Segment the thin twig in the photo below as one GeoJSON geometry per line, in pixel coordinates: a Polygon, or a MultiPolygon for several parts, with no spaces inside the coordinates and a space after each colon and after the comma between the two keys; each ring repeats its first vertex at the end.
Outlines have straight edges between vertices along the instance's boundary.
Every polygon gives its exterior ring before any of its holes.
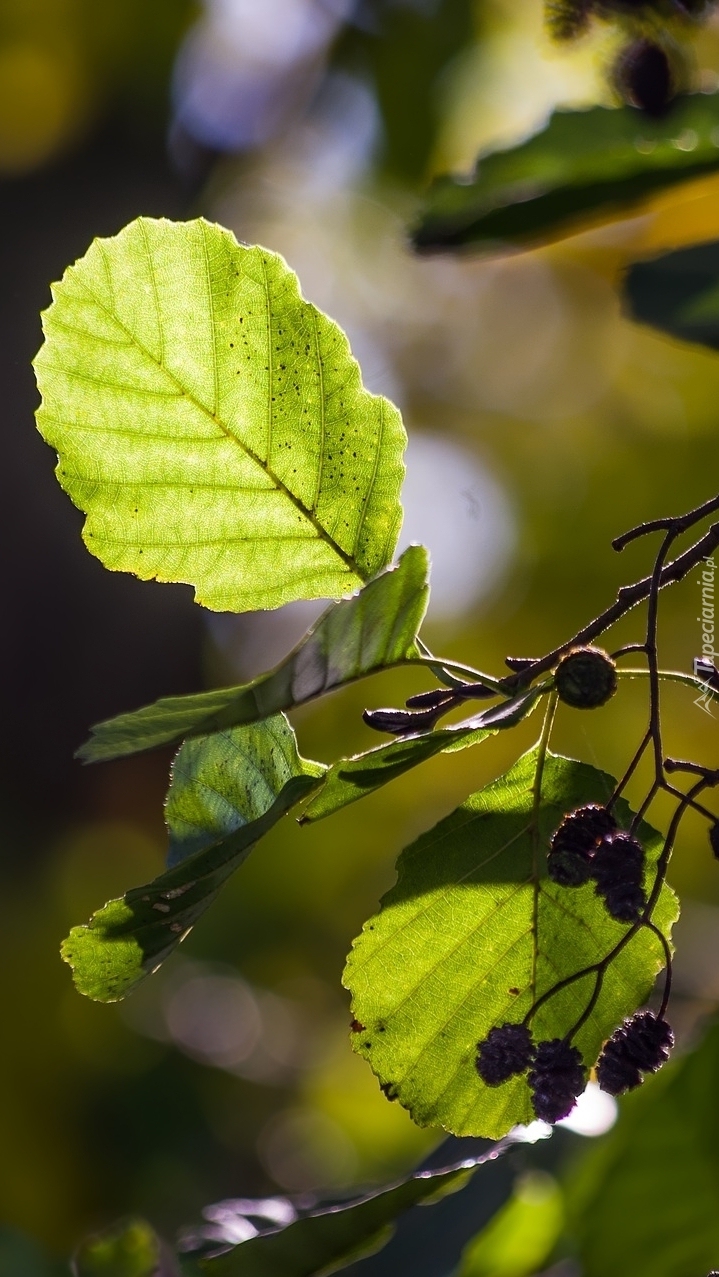
{"type": "Polygon", "coordinates": [[[715,496],[692,510],[681,516],[668,517],[642,523],[616,538],[612,542],[612,547],[620,553],[630,542],[655,531],[676,529],[678,535],[719,509],[719,496],[715,496]]]}
{"type": "Polygon", "coordinates": [[[633,644],[628,644],[618,649],[614,652],[610,654],[612,660],[616,660],[627,654],[635,652],[646,652],[646,643],[635,643],[633,644]]]}
{"type": "Polygon", "coordinates": [[[540,847],[539,842],[539,817],[544,767],[558,700],[557,692],[553,692],[549,697],[537,750],[537,760],[532,789],[532,813],[531,836],[533,881],[532,962],[531,990],[533,1002],[536,996],[536,982],[538,946],[539,879],[540,881],[539,864],[540,847]]]}
{"type": "MultiPolygon", "coordinates": [[[[714,824],[717,820],[717,815],[701,804],[691,799],[688,802],[689,807],[709,820],[714,824]]],[[[664,780],[661,787],[664,791],[677,798],[683,799],[687,796],[680,790],[665,780],[664,780]]]]}
{"type": "MultiPolygon", "coordinates": [[[[653,579],[653,574],[633,584],[620,588],[615,602],[571,638],[541,658],[537,659],[514,676],[515,685],[531,682],[536,676],[553,668],[563,654],[573,647],[589,644],[640,603],[649,597],[653,579]]],[[[698,563],[710,556],[719,545],[719,522],[712,525],[704,536],[680,556],[663,567],[657,588],[661,589],[684,578],[698,563]]],[[[510,680],[504,680],[506,688],[510,680]]]]}
{"type": "Polygon", "coordinates": [[[651,741],[651,730],[648,728],[642,741],[623,776],[617,785],[607,805],[607,809],[611,811],[616,802],[628,783],[642,758],[645,751],[651,741]]]}
{"type": "Polygon", "coordinates": [[[668,940],[657,926],[650,921],[645,924],[659,939],[663,947],[665,955],[666,971],[664,992],[660,1008],[657,1019],[663,1019],[667,1008],[671,993],[672,979],[672,958],[671,949],[668,940]]]}

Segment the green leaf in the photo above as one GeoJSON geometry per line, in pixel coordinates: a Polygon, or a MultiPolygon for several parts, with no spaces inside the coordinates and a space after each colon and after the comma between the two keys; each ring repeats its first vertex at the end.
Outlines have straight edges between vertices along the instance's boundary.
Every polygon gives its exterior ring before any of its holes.
{"type": "Polygon", "coordinates": [[[74,1258],[75,1277],[154,1277],[158,1274],[161,1257],[160,1244],[156,1235],[150,1226],[141,1219],[124,1221],[103,1233],[88,1238],[80,1247],[74,1258]]]}
{"type": "Polygon", "coordinates": [[[631,265],[624,280],[624,298],[632,318],[685,341],[698,343],[719,350],[719,241],[712,241],[668,253],[651,260],[631,265]]]}
{"type": "Polygon", "coordinates": [[[306,778],[315,781],[323,777],[326,766],[303,758],[299,755],[294,731],[282,714],[268,720],[208,737],[188,740],[178,752],[173,765],[171,783],[165,806],[165,815],[170,837],[168,863],[170,867],[232,835],[269,810],[285,786],[300,782],[298,789],[304,791],[306,778]]]}
{"type": "Polygon", "coordinates": [[[194,584],[197,601],[212,609],[236,611],[275,607],[294,599],[340,597],[370,578],[391,560],[401,521],[399,497],[406,437],[398,411],[386,400],[367,393],[343,331],[301,296],[298,280],[281,257],[262,248],[240,246],[230,231],[201,219],[180,223],[139,217],[114,238],[97,240],[53,289],[53,303],[43,316],[45,341],[34,363],[43,402],[38,414],[39,431],[59,453],[58,481],[87,517],[83,534],[87,546],[109,569],[130,571],[143,578],[194,584]]]}
{"type": "Polygon", "coordinates": [[[466,1247],[456,1277],[531,1277],[550,1256],[561,1233],[564,1216],[563,1194],[555,1179],[544,1171],[531,1171],[519,1178],[512,1197],[466,1247]]]}
{"type": "Polygon", "coordinates": [[[323,772],[323,766],[299,757],[293,731],[282,715],[262,723],[235,728],[223,733],[186,742],[176,757],[166,809],[170,838],[170,868],[151,883],[128,891],[122,898],[108,902],[85,926],[74,927],[62,947],[62,956],[73,969],[74,980],[79,992],[103,1002],[120,1000],[167,958],[210,904],[227,878],[240,866],[259,839],[296,803],[307,796],[323,772]]]}
{"type": "Polygon", "coordinates": [[[206,734],[239,724],[251,722],[302,704],[329,691],[384,668],[419,659],[415,638],[426,609],[428,596],[428,553],[422,546],[410,546],[395,567],[383,572],[353,597],[329,608],[293,651],[275,669],[242,686],[179,697],[165,697],[154,704],[96,725],[91,738],[77,753],[85,761],[102,761],[178,742],[189,735],[206,734]]]}
{"type": "Polygon", "coordinates": [[[272,1199],[267,1213],[263,1201],[227,1202],[211,1209],[212,1227],[197,1232],[186,1242],[196,1253],[183,1261],[183,1270],[192,1276],[206,1273],[214,1277],[310,1277],[336,1271],[364,1255],[375,1252],[390,1239],[392,1222],[404,1211],[421,1202],[428,1203],[464,1186],[476,1168],[492,1162],[512,1144],[508,1141],[449,1167],[416,1172],[395,1184],[371,1192],[355,1200],[300,1211],[289,1199],[272,1199]],[[229,1240],[237,1236],[238,1222],[246,1228],[250,1238],[233,1247],[229,1240]],[[251,1235],[260,1220],[269,1218],[275,1221],[256,1236],[251,1235]]]}
{"type": "Polygon", "coordinates": [[[716,1207],[719,1181],[719,1147],[716,1134],[719,1127],[719,1027],[716,1022],[698,1048],[663,1069],[656,1078],[647,1078],[641,1089],[621,1100],[620,1119],[614,1130],[595,1146],[567,1180],[571,1230],[578,1240],[585,1277],[606,1277],[610,1273],[631,1273],[633,1277],[701,1277],[719,1265],[719,1212],[716,1207]]]}
{"type": "Polygon", "coordinates": [[[536,243],[574,233],[590,220],[613,218],[653,193],[719,168],[719,94],[695,94],[678,99],[668,114],[655,120],[629,106],[618,109],[598,107],[579,112],[557,111],[544,130],[515,147],[479,157],[477,169],[471,178],[441,177],[430,190],[412,241],[417,249],[450,251],[475,246],[486,252],[510,245],[536,243]]]}
{"type": "MultiPolygon", "coordinates": [[[[476,1045],[495,1024],[521,1021],[531,1006],[533,981],[539,996],[561,979],[599,960],[628,930],[611,918],[589,884],[579,889],[562,888],[546,877],[546,847],[563,814],[588,801],[605,802],[615,787],[614,779],[589,765],[547,754],[535,813],[533,793],[539,755],[536,749],[523,756],[509,772],[478,793],[403,852],[398,861],[398,882],[383,899],[381,912],[366,924],[348,959],[344,981],[352,993],[352,1012],[362,1029],[353,1035],[353,1048],[368,1061],[385,1089],[405,1106],[419,1125],[441,1125],[455,1134],[496,1137],[533,1118],[529,1088],[523,1076],[494,1089],[483,1085],[475,1069],[476,1045]]],[[[637,932],[609,968],[595,1009],[575,1039],[588,1068],[595,1063],[604,1038],[647,997],[664,957],[659,940],[645,928],[637,932]]],[[[542,1005],[533,1020],[533,1031],[540,1040],[566,1035],[578,1020],[594,987],[594,976],[585,976],[542,1005]]],[[[674,894],[665,886],[653,916],[665,933],[678,913],[674,894]]],[[[660,835],[644,823],[638,832],[646,850],[649,875],[662,846],[660,835]]],[[[621,801],[616,810],[621,824],[629,824],[630,809],[621,801]]]]}
{"type": "Polygon", "coordinates": [[[497,730],[514,726],[534,710],[540,694],[537,688],[454,726],[400,739],[347,759],[340,759],[328,768],[318,793],[314,795],[300,817],[300,824],[321,819],[374,791],[440,752],[455,752],[474,745],[495,734],[497,730]]]}
{"type": "Polygon", "coordinates": [[[452,752],[479,743],[495,733],[490,730],[477,729],[470,727],[450,727],[411,737],[399,739],[352,757],[339,760],[329,767],[319,791],[311,799],[299,820],[300,824],[316,821],[324,818],[392,781],[440,752],[452,752]]]}

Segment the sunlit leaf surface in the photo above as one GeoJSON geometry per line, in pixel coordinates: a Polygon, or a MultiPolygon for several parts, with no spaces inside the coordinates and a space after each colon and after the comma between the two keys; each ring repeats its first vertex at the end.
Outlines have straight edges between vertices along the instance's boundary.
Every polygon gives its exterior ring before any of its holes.
{"type": "Polygon", "coordinates": [[[281,257],[261,248],[240,246],[230,232],[203,219],[181,223],[139,217],[114,238],[96,241],[53,289],[54,302],[43,316],[45,341],[34,363],[43,403],[38,413],[39,430],[59,454],[58,480],[87,517],[83,535],[89,549],[110,569],[128,571],[145,578],[194,584],[198,602],[214,609],[236,611],[275,607],[295,598],[339,598],[367,580],[392,559],[401,520],[399,496],[405,435],[398,411],[386,400],[366,392],[343,330],[301,297],[298,280],[281,257]]]}
{"type": "Polygon", "coordinates": [[[78,752],[83,761],[101,761],[178,742],[189,735],[204,734],[256,720],[299,705],[375,671],[419,658],[415,640],[428,603],[428,555],[424,547],[410,546],[401,557],[397,566],[383,573],[352,598],[331,606],[282,664],[246,685],[187,696],[163,698],[154,704],[96,725],[91,738],[78,752]]]}
{"type": "Polygon", "coordinates": [[[166,809],[170,837],[169,870],[150,883],[127,892],[123,897],[109,902],[84,926],[74,927],[62,948],[62,955],[72,968],[78,990],[97,1001],[114,1001],[123,997],[160,965],[181,941],[214,898],[222,885],[244,860],[254,845],[291,807],[310,792],[324,768],[298,756],[293,730],[281,715],[267,721],[188,741],[180,750],[175,761],[166,809]]]}
{"type": "Polygon", "coordinates": [[[407,772],[440,752],[451,752],[479,743],[494,733],[489,730],[466,727],[456,727],[437,730],[417,736],[396,740],[351,758],[340,759],[329,767],[318,793],[314,795],[300,818],[300,824],[319,820],[354,802],[407,772]]]}
{"type": "Polygon", "coordinates": [[[454,726],[400,739],[348,759],[340,759],[328,768],[318,793],[311,798],[300,819],[300,823],[314,821],[329,815],[391,781],[440,752],[455,752],[481,742],[501,729],[512,727],[529,715],[538,704],[538,692],[532,690],[454,726]]]}
{"type": "MultiPolygon", "coordinates": [[[[606,801],[616,782],[588,765],[548,754],[536,807],[534,789],[538,755],[533,749],[506,774],[475,795],[404,851],[398,862],[398,882],[383,899],[381,912],[367,922],[348,959],[344,980],[352,995],[353,1016],[361,1027],[353,1036],[353,1046],[369,1063],[390,1095],[397,1097],[420,1125],[441,1125],[456,1134],[501,1137],[515,1124],[533,1120],[529,1089],[523,1076],[495,1088],[484,1086],[475,1069],[476,1045],[494,1025],[521,1021],[531,1005],[533,985],[539,996],[562,978],[597,961],[628,929],[610,918],[590,883],[579,889],[562,888],[546,877],[546,852],[549,838],[565,813],[588,801],[606,801]]],[[[648,994],[664,959],[660,943],[651,932],[640,930],[608,969],[597,1005],[576,1039],[588,1068],[594,1064],[604,1039],[648,994]]],[[[536,1038],[563,1037],[580,1018],[594,986],[594,976],[585,976],[543,1005],[532,1025],[536,1038]]],[[[666,886],[653,917],[666,930],[676,915],[676,899],[666,886]]],[[[650,871],[662,844],[659,835],[645,824],[639,827],[650,871]]],[[[622,824],[629,824],[629,808],[621,802],[616,811],[622,824]]]]}
{"type": "Polygon", "coordinates": [[[452,251],[471,247],[488,252],[510,245],[535,243],[572,233],[590,220],[614,216],[655,192],[719,168],[719,94],[697,94],[678,99],[668,114],[656,120],[629,106],[618,109],[598,107],[583,111],[556,111],[543,131],[514,147],[480,157],[473,177],[440,177],[430,190],[412,238],[416,249],[452,251]]]}

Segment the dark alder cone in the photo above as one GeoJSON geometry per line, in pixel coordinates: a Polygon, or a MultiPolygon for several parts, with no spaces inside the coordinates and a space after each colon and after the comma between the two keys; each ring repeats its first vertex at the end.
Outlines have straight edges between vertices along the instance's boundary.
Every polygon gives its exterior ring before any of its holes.
{"type": "Polygon", "coordinates": [[[605,1045],[596,1068],[597,1081],[602,1090],[615,1097],[634,1089],[640,1085],[643,1080],[640,1070],[628,1059],[624,1050],[624,1041],[620,1035],[622,1030],[617,1030],[605,1045]]]}
{"type": "Polygon", "coordinates": [[[632,835],[619,830],[604,836],[597,845],[591,863],[591,873],[596,883],[596,893],[603,899],[608,912],[618,921],[628,923],[636,922],[647,902],[643,887],[644,853],[641,843],[632,835]]]}
{"type": "Polygon", "coordinates": [[[597,1066],[597,1079],[602,1089],[615,1096],[637,1087],[642,1081],[642,1073],[656,1072],[667,1060],[674,1043],[674,1037],[670,1025],[663,1019],[658,1019],[651,1011],[637,1013],[617,1029],[605,1045],[597,1066]]]}
{"type": "Polygon", "coordinates": [[[560,1038],[538,1043],[533,1067],[528,1076],[528,1081],[533,1094],[533,1105],[536,1117],[550,1123],[556,1122],[567,1116],[573,1108],[577,1097],[584,1090],[585,1078],[580,1051],[560,1038]]]}
{"type": "Polygon", "coordinates": [[[549,878],[563,886],[578,886],[587,882],[591,873],[591,856],[598,840],[606,833],[613,831],[617,827],[614,818],[607,809],[596,804],[588,804],[568,814],[550,839],[550,851],[547,862],[549,878]]]}
{"type": "Polygon", "coordinates": [[[534,1047],[529,1029],[524,1025],[505,1023],[503,1026],[492,1028],[486,1038],[478,1044],[478,1052],[476,1067],[480,1077],[485,1084],[491,1086],[498,1086],[513,1076],[523,1073],[531,1062],[534,1052],[534,1047]]]}
{"type": "Polygon", "coordinates": [[[557,668],[555,678],[556,687],[560,700],[574,708],[590,709],[602,706],[613,696],[617,689],[617,677],[615,664],[604,650],[594,647],[574,648],[562,658],[557,668]]]}
{"type": "Polygon", "coordinates": [[[551,838],[550,845],[552,851],[564,851],[589,853],[593,850],[598,840],[616,829],[616,822],[612,814],[604,807],[597,804],[587,804],[567,814],[551,838]]]}
{"type": "Polygon", "coordinates": [[[589,853],[560,850],[550,852],[547,859],[547,865],[548,875],[551,880],[559,885],[567,887],[577,887],[586,883],[591,875],[591,862],[589,853]]]}
{"type": "Polygon", "coordinates": [[[602,896],[607,911],[615,920],[623,923],[630,924],[638,921],[647,903],[646,896],[642,886],[634,883],[620,883],[606,889],[602,892],[597,888],[597,894],[602,896]]]}
{"type": "Polygon", "coordinates": [[[648,40],[638,40],[631,43],[621,54],[615,69],[614,77],[618,90],[624,99],[650,116],[659,117],[665,113],[676,92],[675,80],[668,56],[661,47],[648,40]]]}
{"type": "Polygon", "coordinates": [[[718,821],[712,825],[709,831],[709,838],[711,847],[715,858],[719,859],[719,821],[718,821]]]}
{"type": "Polygon", "coordinates": [[[624,1023],[626,1048],[629,1057],[642,1072],[656,1072],[667,1060],[674,1043],[674,1036],[670,1025],[663,1019],[658,1019],[651,1010],[637,1013],[624,1023]]]}

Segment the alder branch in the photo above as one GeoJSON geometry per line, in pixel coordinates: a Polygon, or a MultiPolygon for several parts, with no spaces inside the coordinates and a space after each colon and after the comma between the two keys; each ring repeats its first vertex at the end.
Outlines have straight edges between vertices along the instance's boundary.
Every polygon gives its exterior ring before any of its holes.
{"type": "MultiPolygon", "coordinates": [[[[649,598],[652,588],[654,577],[653,573],[633,584],[620,588],[614,603],[571,638],[544,656],[527,664],[510,678],[503,681],[507,690],[532,681],[539,675],[552,669],[564,653],[574,647],[589,644],[640,603],[649,598]]],[[[705,535],[682,554],[662,568],[658,581],[658,590],[681,580],[696,566],[711,555],[719,545],[719,522],[711,525],[705,535]]],[[[667,520],[659,522],[648,530],[666,529],[667,520]]],[[[688,517],[674,521],[683,524],[688,517]]],[[[615,548],[622,549],[623,545],[614,544],[615,548]]],[[[683,525],[678,531],[687,530],[683,525]]],[[[623,544],[627,543],[626,533],[623,544]]]]}

